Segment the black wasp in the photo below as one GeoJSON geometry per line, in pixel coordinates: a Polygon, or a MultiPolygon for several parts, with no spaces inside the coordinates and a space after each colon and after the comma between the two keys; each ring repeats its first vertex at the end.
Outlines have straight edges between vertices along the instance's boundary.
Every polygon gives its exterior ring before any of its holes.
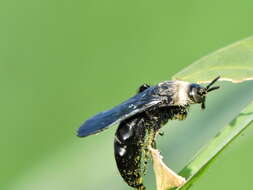
{"type": "Polygon", "coordinates": [[[101,112],[84,122],[78,130],[78,137],[85,137],[97,133],[119,122],[119,126],[115,134],[114,147],[115,157],[118,169],[125,182],[130,186],[140,190],[145,189],[142,177],[145,172],[145,167],[149,154],[148,146],[155,147],[155,138],[159,130],[168,120],[177,119],[182,120],[186,118],[190,104],[201,104],[201,108],[205,110],[205,102],[207,93],[219,88],[219,86],[210,87],[220,78],[218,77],[205,87],[198,84],[178,80],[172,81],[168,81],[162,82],[155,86],[150,86],[145,84],[140,87],[137,94],[126,101],[111,109],[103,112],[101,112]]]}

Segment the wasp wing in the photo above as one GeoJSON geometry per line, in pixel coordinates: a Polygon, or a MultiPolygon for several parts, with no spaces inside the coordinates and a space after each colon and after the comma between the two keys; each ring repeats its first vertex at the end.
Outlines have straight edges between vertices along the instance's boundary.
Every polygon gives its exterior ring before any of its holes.
{"type": "Polygon", "coordinates": [[[153,86],[155,87],[151,87],[140,93],[139,93],[126,101],[111,109],[103,112],[101,112],[84,122],[78,130],[77,132],[77,136],[82,137],[97,133],[129,117],[135,115],[133,114],[139,113],[150,107],[158,104],[162,102],[163,98],[163,97],[159,95],[158,89],[157,86],[153,86]]]}

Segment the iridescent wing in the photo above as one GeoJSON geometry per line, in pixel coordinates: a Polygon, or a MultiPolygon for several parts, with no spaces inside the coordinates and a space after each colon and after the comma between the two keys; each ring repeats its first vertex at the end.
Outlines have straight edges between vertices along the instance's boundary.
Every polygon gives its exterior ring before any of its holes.
{"type": "Polygon", "coordinates": [[[163,96],[159,95],[159,87],[157,86],[153,86],[140,93],[139,93],[126,101],[111,109],[103,112],[101,112],[94,116],[84,122],[78,130],[77,132],[77,136],[82,137],[88,136],[89,135],[98,133],[107,128],[127,118],[143,111],[162,102],[164,98],[163,96]]]}

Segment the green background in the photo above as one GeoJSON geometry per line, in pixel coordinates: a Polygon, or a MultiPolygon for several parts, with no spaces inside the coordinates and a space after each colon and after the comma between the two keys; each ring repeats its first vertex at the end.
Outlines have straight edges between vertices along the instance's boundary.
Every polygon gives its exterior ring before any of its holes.
{"type": "MultiPolygon", "coordinates": [[[[7,190],[13,190],[46,189],[50,190],[61,189],[91,190],[96,189],[130,189],[124,183],[119,175],[114,161],[112,144],[115,128],[110,129],[99,135],[81,139],[75,136],[76,130],[84,120],[96,113],[116,105],[134,94],[139,85],[146,83],[155,84],[160,81],[169,80],[171,76],[197,59],[221,47],[253,34],[253,1],[243,1],[215,0],[211,1],[191,0],[186,1],[116,0],[101,1],[95,0],[76,1],[24,0],[2,0],[0,4],[0,80],[1,87],[0,100],[1,129],[0,134],[0,189],[7,190]]],[[[234,151],[229,152],[229,162],[224,162],[222,169],[218,163],[207,169],[214,173],[208,172],[202,181],[191,189],[219,189],[226,188],[230,184],[229,189],[238,189],[237,182],[246,178],[244,173],[249,167],[232,167],[244,162],[241,158],[253,156],[247,148],[242,145],[234,151]],[[232,178],[233,172],[240,173],[238,181],[232,178]]],[[[250,179],[241,182],[245,185],[250,184],[250,179]]]]}

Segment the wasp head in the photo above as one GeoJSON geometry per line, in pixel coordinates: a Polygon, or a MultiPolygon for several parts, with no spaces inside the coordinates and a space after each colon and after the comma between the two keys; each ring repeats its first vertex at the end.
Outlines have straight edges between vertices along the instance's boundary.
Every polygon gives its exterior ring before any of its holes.
{"type": "Polygon", "coordinates": [[[220,77],[219,76],[212,81],[205,87],[202,86],[198,84],[191,84],[189,90],[188,94],[192,102],[195,103],[201,104],[201,108],[204,109],[205,109],[205,104],[206,96],[208,93],[209,92],[215,90],[219,88],[219,86],[215,86],[211,87],[220,77]]]}

